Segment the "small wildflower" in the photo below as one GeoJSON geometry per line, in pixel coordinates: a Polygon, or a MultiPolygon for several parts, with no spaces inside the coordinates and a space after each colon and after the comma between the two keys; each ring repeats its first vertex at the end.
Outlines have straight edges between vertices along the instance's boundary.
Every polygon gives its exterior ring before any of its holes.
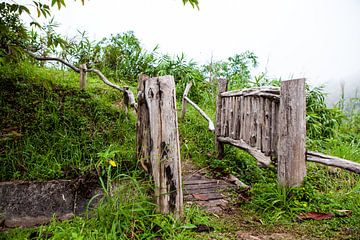
{"type": "Polygon", "coordinates": [[[109,164],[113,167],[116,167],[117,165],[115,161],[111,160],[109,160],[109,164]]]}

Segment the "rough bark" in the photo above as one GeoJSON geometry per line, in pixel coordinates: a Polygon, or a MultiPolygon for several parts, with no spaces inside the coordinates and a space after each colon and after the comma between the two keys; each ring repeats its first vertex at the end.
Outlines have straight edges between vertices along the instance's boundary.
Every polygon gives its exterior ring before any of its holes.
{"type": "Polygon", "coordinates": [[[227,80],[225,79],[219,79],[218,82],[218,92],[216,110],[216,129],[215,140],[216,146],[218,153],[218,158],[221,159],[223,158],[224,150],[223,143],[222,143],[219,141],[218,141],[217,137],[221,136],[222,131],[221,129],[223,124],[222,123],[222,119],[224,118],[223,113],[224,115],[223,108],[224,108],[222,99],[221,94],[222,93],[226,91],[227,91],[227,80]]]}
{"type": "Polygon", "coordinates": [[[305,79],[295,79],[297,80],[283,81],[281,85],[279,124],[278,158],[278,180],[280,185],[286,187],[292,187],[301,185],[306,174],[305,153],[306,122],[305,118],[306,112],[305,85],[305,79]]]}
{"type": "Polygon", "coordinates": [[[139,120],[141,123],[138,122],[138,138],[137,143],[143,145],[136,147],[144,159],[149,159],[151,167],[151,171],[155,187],[154,189],[156,202],[158,206],[158,210],[162,213],[174,213],[176,217],[180,217],[183,212],[183,196],[181,182],[181,175],[180,152],[176,105],[175,84],[173,76],[165,76],[156,78],[144,79],[139,79],[139,120]]]}
{"type": "Polygon", "coordinates": [[[340,168],[353,172],[360,174],[360,163],[353,162],[348,160],[337,157],[327,155],[320,153],[309,151],[308,150],[306,154],[307,158],[307,161],[310,161],[326,165],[340,168]]]}
{"type": "Polygon", "coordinates": [[[240,139],[241,140],[235,140],[228,137],[217,137],[218,141],[225,143],[228,143],[234,146],[242,149],[246,151],[254,157],[258,162],[260,166],[269,166],[271,163],[270,157],[266,156],[259,150],[250,146],[244,141],[240,139]]]}

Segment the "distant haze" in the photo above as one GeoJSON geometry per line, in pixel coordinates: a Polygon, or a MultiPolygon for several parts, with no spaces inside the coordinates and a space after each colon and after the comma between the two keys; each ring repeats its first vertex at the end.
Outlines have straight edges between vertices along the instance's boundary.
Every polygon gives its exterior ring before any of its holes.
{"type": "Polygon", "coordinates": [[[97,39],[124,31],[133,30],[147,49],[151,49],[158,43],[161,52],[172,54],[184,53],[201,64],[209,62],[212,55],[215,60],[224,59],[235,54],[248,50],[253,51],[259,58],[260,64],[256,72],[266,71],[269,77],[285,79],[302,77],[306,77],[312,85],[327,84],[326,90],[330,92],[329,99],[334,99],[340,96],[340,83],[345,82],[346,95],[353,95],[356,88],[360,88],[360,0],[354,0],[216,0],[200,0],[200,10],[193,9],[188,5],[184,7],[181,0],[95,0],[85,1],[85,6],[81,6],[80,1],[67,0],[67,8],[55,12],[56,20],[62,24],[60,29],[63,34],[74,35],[77,29],[86,30],[91,38],[97,39]]]}

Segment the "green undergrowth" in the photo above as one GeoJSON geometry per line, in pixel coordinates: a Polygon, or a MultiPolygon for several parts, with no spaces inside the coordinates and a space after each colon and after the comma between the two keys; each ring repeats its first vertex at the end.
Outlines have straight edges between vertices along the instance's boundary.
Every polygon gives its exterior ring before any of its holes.
{"type": "Polygon", "coordinates": [[[0,139],[0,180],[23,179],[31,180],[41,179],[73,178],[90,171],[94,171],[101,160],[98,153],[109,149],[117,153],[113,160],[118,163],[120,172],[124,170],[130,170],[136,168],[135,153],[135,118],[133,114],[126,114],[121,106],[123,95],[103,85],[97,80],[89,77],[88,90],[80,91],[78,85],[78,76],[65,72],[54,70],[46,70],[25,64],[0,68],[0,116],[0,128],[1,132],[0,139]]]}

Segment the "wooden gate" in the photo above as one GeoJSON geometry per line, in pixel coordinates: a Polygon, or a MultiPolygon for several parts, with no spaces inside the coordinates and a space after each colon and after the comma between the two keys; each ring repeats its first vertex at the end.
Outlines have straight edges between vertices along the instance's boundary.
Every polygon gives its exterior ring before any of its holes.
{"type": "Polygon", "coordinates": [[[305,79],[300,79],[285,81],[281,82],[281,88],[272,87],[260,88],[255,88],[232,91],[227,91],[227,81],[224,79],[219,79],[219,93],[217,99],[216,128],[216,140],[219,157],[222,158],[223,154],[223,144],[228,143],[245,150],[255,157],[260,165],[269,165],[272,160],[276,161],[278,166],[278,179],[280,184],[284,186],[297,186],[301,184],[306,173],[305,156],[305,148],[306,126],[305,115],[306,111],[305,88],[305,79]]]}

